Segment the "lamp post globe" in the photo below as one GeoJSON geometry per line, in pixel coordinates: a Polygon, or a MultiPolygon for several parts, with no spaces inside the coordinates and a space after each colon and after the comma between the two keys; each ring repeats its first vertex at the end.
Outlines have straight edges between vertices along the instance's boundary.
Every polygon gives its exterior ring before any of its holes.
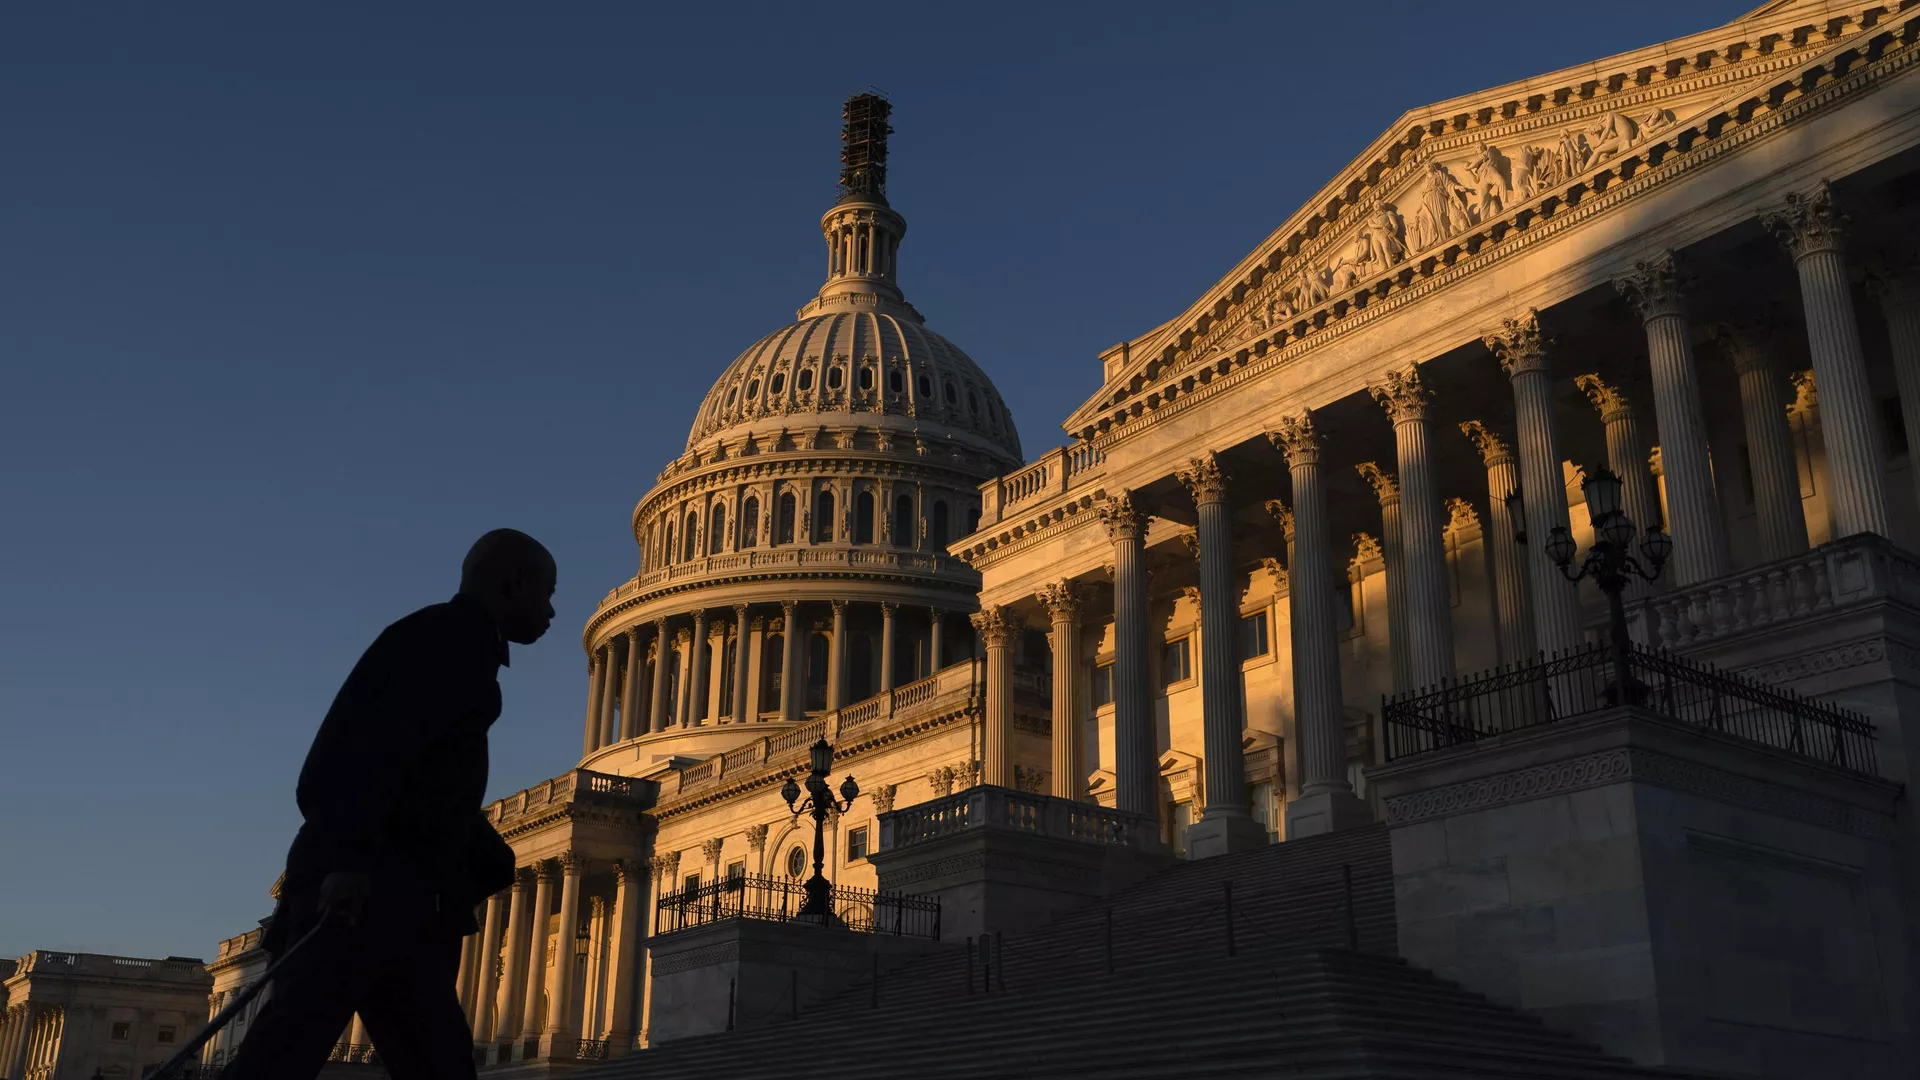
{"type": "Polygon", "coordinates": [[[847,811],[860,792],[851,774],[842,781],[839,799],[835,799],[826,779],[833,759],[832,747],[823,737],[813,744],[809,753],[810,771],[805,783],[805,797],[801,795],[802,786],[791,775],[782,785],[781,794],[796,820],[803,814],[810,815],[814,823],[813,873],[804,884],[806,899],[799,913],[804,918],[816,918],[825,923],[831,916],[832,885],[824,875],[824,831],[826,822],[831,815],[847,811]]]}

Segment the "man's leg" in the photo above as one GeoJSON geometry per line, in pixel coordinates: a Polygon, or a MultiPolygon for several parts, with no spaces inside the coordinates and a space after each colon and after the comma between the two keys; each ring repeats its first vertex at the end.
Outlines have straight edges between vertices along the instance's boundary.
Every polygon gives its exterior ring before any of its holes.
{"type": "Polygon", "coordinates": [[[392,1080],[474,1080],[474,1034],[457,998],[455,986],[460,937],[428,931],[396,950],[362,1000],[359,1011],[381,1060],[392,1080]]]}
{"type": "MultiPolygon", "coordinates": [[[[291,956],[274,978],[266,1001],[234,1057],[227,1063],[222,1080],[310,1080],[319,1072],[355,1010],[355,1001],[370,983],[378,961],[362,930],[337,924],[328,926],[291,956]]],[[[288,905],[280,917],[295,919],[297,932],[288,934],[286,941],[297,941],[312,924],[311,905],[288,905]]]]}

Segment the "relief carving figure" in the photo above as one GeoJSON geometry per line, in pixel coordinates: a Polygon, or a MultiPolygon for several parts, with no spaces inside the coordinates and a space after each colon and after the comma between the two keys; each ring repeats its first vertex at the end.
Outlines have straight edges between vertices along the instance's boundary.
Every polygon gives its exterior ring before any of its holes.
{"type": "Polygon", "coordinates": [[[1475,180],[1477,197],[1472,209],[1475,221],[1484,221],[1503,212],[1505,192],[1510,188],[1508,159],[1490,144],[1482,143],[1480,155],[1468,170],[1475,180]]]}
{"type": "Polygon", "coordinates": [[[1359,228],[1353,240],[1337,252],[1328,268],[1332,291],[1337,292],[1352,288],[1363,275],[1369,277],[1383,273],[1406,258],[1407,251],[1404,236],[1404,222],[1392,204],[1382,204],[1373,211],[1359,228]]]}
{"type": "Polygon", "coordinates": [[[1469,199],[1471,193],[1440,162],[1430,162],[1424,190],[1421,195],[1415,218],[1415,226],[1420,249],[1433,248],[1472,224],[1469,199]]]}
{"type": "Polygon", "coordinates": [[[1587,133],[1591,150],[1590,163],[1600,163],[1631,148],[1638,135],[1638,124],[1630,118],[1618,112],[1610,112],[1593,128],[1587,133]]]}
{"type": "Polygon", "coordinates": [[[1575,129],[1569,129],[1562,132],[1555,156],[1555,183],[1565,182],[1585,169],[1592,155],[1585,136],[1575,129]]]}

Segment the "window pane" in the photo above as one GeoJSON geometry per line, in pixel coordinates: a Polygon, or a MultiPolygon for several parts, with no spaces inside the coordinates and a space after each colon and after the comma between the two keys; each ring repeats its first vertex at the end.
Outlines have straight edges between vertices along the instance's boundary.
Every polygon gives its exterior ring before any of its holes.
{"type": "Polygon", "coordinates": [[[1177,641],[1167,643],[1164,650],[1162,668],[1163,684],[1168,686],[1188,680],[1191,676],[1189,640],[1184,638],[1177,641]]]}
{"type": "Polygon", "coordinates": [[[1242,617],[1240,634],[1241,644],[1241,660],[1267,655],[1269,650],[1267,614],[1264,611],[1242,617]]]}
{"type": "Polygon", "coordinates": [[[1096,666],[1093,677],[1092,695],[1095,708],[1113,704],[1113,663],[1107,663],[1096,666]]]}
{"type": "Polygon", "coordinates": [[[847,850],[847,856],[849,860],[865,858],[868,851],[868,831],[866,827],[860,827],[851,830],[848,835],[847,850]]]}

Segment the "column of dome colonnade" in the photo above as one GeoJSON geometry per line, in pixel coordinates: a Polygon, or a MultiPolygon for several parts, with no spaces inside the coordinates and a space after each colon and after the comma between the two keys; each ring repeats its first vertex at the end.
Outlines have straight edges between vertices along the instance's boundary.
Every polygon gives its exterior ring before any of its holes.
{"type": "Polygon", "coordinates": [[[1406,688],[1433,686],[1454,674],[1453,628],[1446,561],[1445,532],[1448,516],[1442,502],[1430,452],[1429,407],[1432,395],[1422,382],[1417,365],[1401,371],[1388,371],[1383,381],[1368,390],[1393,421],[1398,467],[1401,558],[1406,580],[1401,594],[1405,600],[1406,688]]]}
{"type": "Polygon", "coordinates": [[[1843,249],[1848,219],[1835,208],[1830,188],[1824,181],[1811,191],[1789,195],[1783,205],[1762,216],[1762,225],[1775,235],[1792,256],[1799,280],[1810,353],[1817,386],[1830,481],[1829,503],[1834,540],[1863,532],[1890,536],[1880,469],[1881,445],[1843,249]]]}
{"type": "Polygon", "coordinates": [[[1330,522],[1319,472],[1320,440],[1309,411],[1281,418],[1277,428],[1266,435],[1286,458],[1291,476],[1294,533],[1289,570],[1289,597],[1292,637],[1296,731],[1300,749],[1300,795],[1286,803],[1286,835],[1295,838],[1317,835],[1366,823],[1370,816],[1367,807],[1355,794],[1346,772],[1342,692],[1334,599],[1336,586],[1330,522]]]}
{"type": "Polygon", "coordinates": [[[1243,679],[1238,641],[1239,601],[1228,487],[1230,477],[1217,455],[1209,452],[1193,459],[1175,475],[1191,496],[1196,507],[1201,617],[1200,634],[1204,786],[1204,816],[1187,831],[1188,849],[1194,858],[1207,857],[1266,845],[1269,841],[1265,828],[1250,816],[1242,745],[1246,728],[1243,679]]]}

